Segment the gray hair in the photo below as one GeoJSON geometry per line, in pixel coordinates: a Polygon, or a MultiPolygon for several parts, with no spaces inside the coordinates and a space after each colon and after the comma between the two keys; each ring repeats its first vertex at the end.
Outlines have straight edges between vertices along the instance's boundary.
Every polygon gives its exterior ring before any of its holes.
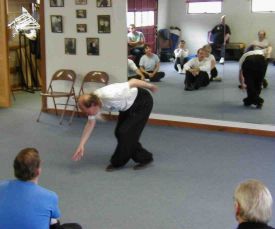
{"type": "Polygon", "coordinates": [[[268,223],[272,215],[272,204],[273,202],[271,194],[267,187],[260,181],[251,179],[241,183],[237,186],[234,192],[234,199],[239,205],[240,210],[239,215],[243,220],[253,222],[257,222],[268,223]]]}

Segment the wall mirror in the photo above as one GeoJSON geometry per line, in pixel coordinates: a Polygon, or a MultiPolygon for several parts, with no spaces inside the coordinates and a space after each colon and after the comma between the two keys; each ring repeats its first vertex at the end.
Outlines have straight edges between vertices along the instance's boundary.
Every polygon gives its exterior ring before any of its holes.
{"type": "MultiPolygon", "coordinates": [[[[246,97],[246,92],[241,91],[238,87],[238,69],[239,71],[238,61],[229,61],[227,60],[224,65],[217,64],[219,75],[223,78],[222,82],[213,82],[205,88],[195,91],[184,91],[184,79],[185,75],[179,74],[174,70],[173,63],[169,62],[161,62],[161,69],[166,72],[166,77],[158,85],[160,89],[159,93],[154,96],[155,102],[153,112],[157,114],[162,114],[219,120],[249,123],[275,125],[275,116],[273,115],[275,107],[274,98],[274,80],[272,79],[275,72],[275,67],[270,63],[266,74],[269,84],[268,89],[263,89],[261,94],[265,101],[262,110],[244,107],[242,99],[246,97]]],[[[267,31],[268,38],[271,43],[275,47],[274,39],[275,33],[272,23],[268,23],[274,15],[271,13],[251,13],[251,0],[241,2],[236,0],[228,1],[223,1],[222,13],[218,14],[210,14],[194,15],[186,13],[187,2],[180,0],[175,0],[171,1],[163,0],[158,0],[158,14],[157,25],[158,29],[167,28],[171,26],[178,26],[181,30],[181,38],[185,40],[188,48],[193,55],[198,48],[207,43],[207,32],[212,29],[214,25],[218,24],[222,15],[226,14],[226,23],[230,26],[232,34],[229,42],[241,42],[247,44],[257,39],[257,34],[258,30],[263,29],[267,31]],[[235,5],[242,5],[236,9],[235,5]],[[247,15],[242,12],[247,10],[247,15]]]]}

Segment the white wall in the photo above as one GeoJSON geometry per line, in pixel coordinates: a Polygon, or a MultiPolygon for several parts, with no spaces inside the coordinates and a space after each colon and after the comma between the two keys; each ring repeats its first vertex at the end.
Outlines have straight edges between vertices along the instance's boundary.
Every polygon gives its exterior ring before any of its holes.
{"type": "MultiPolygon", "coordinates": [[[[275,47],[275,28],[274,24],[275,18],[275,13],[251,13],[251,0],[224,0],[222,14],[191,15],[186,13],[187,12],[185,0],[170,0],[167,8],[169,17],[167,27],[174,26],[181,28],[182,34],[182,38],[187,41],[187,46],[191,52],[196,52],[196,50],[207,42],[207,31],[211,30],[220,20],[220,17],[225,14],[226,16],[226,23],[230,26],[232,34],[230,42],[242,42],[247,44],[256,39],[258,30],[263,29],[267,31],[267,36],[273,47],[275,47]]],[[[275,50],[271,56],[275,57],[275,50]]],[[[160,12],[164,9],[160,9],[160,12]]]]}
{"type": "MultiPolygon", "coordinates": [[[[158,0],[158,25],[157,25],[159,30],[160,29],[168,28],[171,26],[167,23],[169,23],[169,0],[158,0]]],[[[171,0],[170,1],[171,3],[171,0]]]]}
{"type": "Polygon", "coordinates": [[[88,0],[86,5],[75,5],[75,0],[64,0],[65,3],[65,7],[49,7],[49,1],[45,1],[45,7],[46,59],[46,69],[47,85],[53,73],[57,70],[62,68],[73,69],[78,75],[78,80],[75,86],[79,86],[83,76],[90,71],[95,70],[100,70],[105,71],[109,74],[110,82],[119,82],[126,81],[127,77],[127,42],[126,11],[126,0],[112,1],[112,7],[102,8],[96,7],[96,0],[88,0]],[[97,15],[111,15],[111,34],[99,34],[97,31],[97,15]],[[100,56],[88,56],[86,53],[86,38],[93,37],[99,38],[100,50],[100,56]],[[50,15],[63,15],[63,33],[51,33],[50,15]],[[65,55],[64,38],[76,38],[77,48],[76,55],[65,55]],[[83,23],[87,24],[87,33],[76,33],[76,23],[83,23]],[[76,18],[76,9],[87,9],[87,18],[82,19],[76,18]]]}

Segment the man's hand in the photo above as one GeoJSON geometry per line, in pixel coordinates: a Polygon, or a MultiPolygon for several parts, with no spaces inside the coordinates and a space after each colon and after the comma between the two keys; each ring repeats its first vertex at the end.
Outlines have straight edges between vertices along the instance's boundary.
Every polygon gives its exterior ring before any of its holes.
{"type": "Polygon", "coordinates": [[[128,81],[130,88],[136,87],[145,88],[155,93],[156,92],[158,91],[158,87],[156,85],[149,83],[146,82],[141,80],[136,79],[132,79],[128,81]]]}
{"type": "Polygon", "coordinates": [[[84,147],[80,146],[76,149],[76,150],[72,157],[72,160],[77,161],[81,160],[82,156],[83,158],[84,152],[84,147]]]}
{"type": "Polygon", "coordinates": [[[156,93],[158,91],[158,87],[156,85],[152,84],[151,84],[150,88],[148,89],[154,93],[156,93]]]}

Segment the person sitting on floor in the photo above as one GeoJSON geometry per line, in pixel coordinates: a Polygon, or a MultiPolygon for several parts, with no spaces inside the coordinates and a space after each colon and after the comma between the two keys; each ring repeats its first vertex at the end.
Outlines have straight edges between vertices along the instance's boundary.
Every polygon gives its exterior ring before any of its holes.
{"type": "Polygon", "coordinates": [[[200,48],[197,52],[197,57],[190,60],[184,65],[184,69],[186,70],[186,75],[184,83],[185,83],[185,90],[190,91],[199,89],[200,87],[204,87],[208,85],[209,83],[209,77],[211,69],[211,67],[210,62],[206,60],[206,51],[202,48],[200,48]]]}
{"type": "Polygon", "coordinates": [[[268,225],[272,215],[272,206],[273,202],[271,193],[268,189],[262,182],[258,180],[254,180],[250,179],[241,183],[235,188],[234,193],[234,203],[235,217],[238,223],[237,229],[275,229],[268,225]]]}
{"type": "Polygon", "coordinates": [[[203,48],[206,52],[206,60],[210,62],[211,66],[210,77],[210,81],[220,81],[222,80],[221,77],[218,76],[218,72],[216,66],[216,61],[214,55],[211,54],[212,50],[212,49],[211,45],[207,44],[208,45],[204,45],[203,48]]]}
{"type": "Polygon", "coordinates": [[[267,54],[266,55],[267,60],[269,61],[271,57],[272,49],[273,49],[270,43],[266,37],[266,32],[264,30],[260,30],[258,33],[258,40],[254,40],[248,47],[246,51],[257,50],[266,49],[267,54]]]}
{"type": "Polygon", "coordinates": [[[152,51],[151,47],[147,44],[145,44],[144,47],[145,53],[141,58],[139,63],[141,72],[144,74],[145,78],[150,80],[152,82],[159,82],[165,75],[165,73],[159,71],[160,65],[160,60],[158,56],[156,54],[152,53],[152,51]]]}
{"type": "Polygon", "coordinates": [[[129,59],[128,60],[128,80],[132,79],[133,78],[143,80],[145,80],[145,77],[138,67],[136,65],[133,60],[129,59]]]}
{"type": "Polygon", "coordinates": [[[38,151],[34,148],[25,148],[20,151],[14,160],[13,166],[14,168],[14,174],[17,179],[0,181],[0,228],[3,229],[75,229],[82,229],[80,225],[74,223],[70,223],[61,225],[58,219],[60,216],[60,210],[58,204],[58,198],[57,194],[38,185],[38,181],[41,174],[41,162],[38,151]]]}
{"type": "MultiPolygon", "coordinates": [[[[266,32],[264,30],[260,30],[258,33],[258,40],[253,41],[247,48],[246,51],[257,50],[266,49],[266,56],[267,62],[269,62],[271,58],[271,54],[273,49],[270,43],[266,37],[266,32]]],[[[263,87],[267,89],[268,83],[265,77],[263,81],[263,87]]]]}
{"type": "Polygon", "coordinates": [[[182,74],[186,73],[185,72],[183,67],[184,65],[188,60],[189,51],[186,47],[185,49],[185,41],[183,40],[181,40],[179,44],[177,49],[174,50],[175,60],[175,62],[174,67],[177,72],[178,70],[178,73],[182,74]]]}
{"type": "Polygon", "coordinates": [[[243,100],[245,106],[256,105],[256,109],[257,108],[261,109],[263,105],[264,101],[264,99],[260,97],[261,90],[262,88],[263,80],[265,76],[267,68],[267,62],[265,57],[267,52],[266,49],[262,49],[264,50],[259,50],[249,51],[243,54],[241,58],[240,57],[239,66],[240,71],[239,74],[239,79],[241,86],[242,89],[246,89],[247,93],[247,97],[243,100]]]}

